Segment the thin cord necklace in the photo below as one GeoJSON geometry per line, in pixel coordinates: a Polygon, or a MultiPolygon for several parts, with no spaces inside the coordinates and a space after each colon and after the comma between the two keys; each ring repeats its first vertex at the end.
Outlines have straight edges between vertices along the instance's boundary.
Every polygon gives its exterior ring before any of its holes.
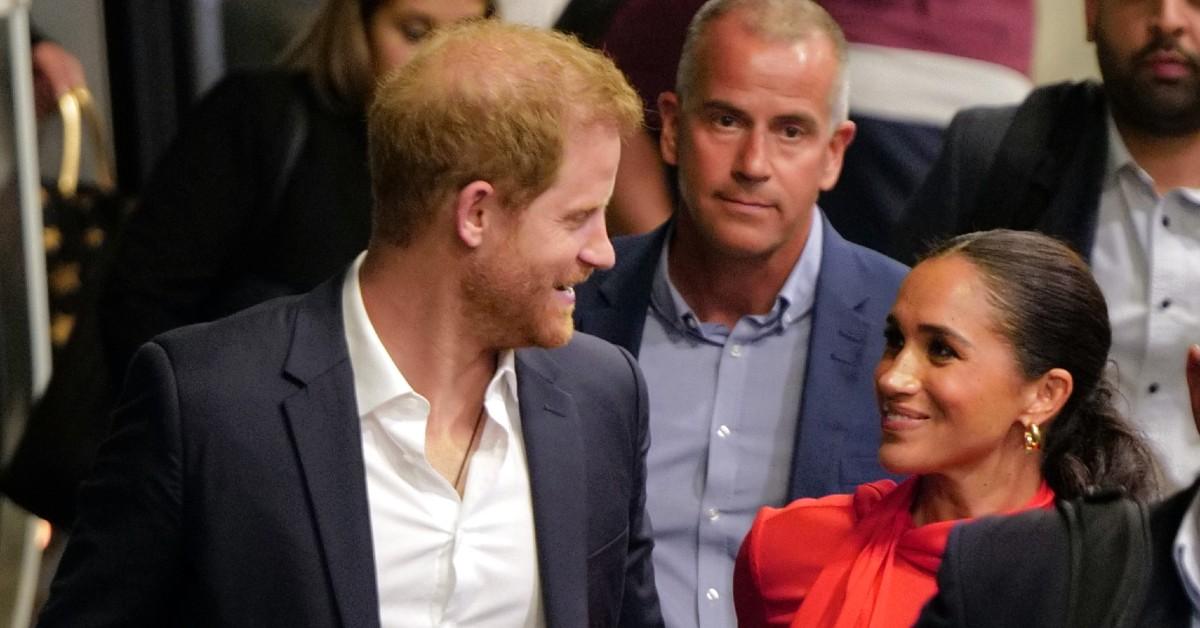
{"type": "Polygon", "coordinates": [[[454,489],[461,495],[465,493],[465,486],[459,486],[463,480],[465,471],[477,438],[478,438],[483,420],[485,410],[482,406],[477,417],[466,452],[465,452],[455,477],[453,485],[454,489]]]}

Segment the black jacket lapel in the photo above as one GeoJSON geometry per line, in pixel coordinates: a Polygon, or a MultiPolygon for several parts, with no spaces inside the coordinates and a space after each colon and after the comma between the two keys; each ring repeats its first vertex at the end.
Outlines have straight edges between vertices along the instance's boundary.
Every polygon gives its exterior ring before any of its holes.
{"type": "Polygon", "coordinates": [[[525,349],[517,352],[516,365],[520,414],[529,472],[540,576],[547,626],[579,626],[588,613],[587,568],[587,532],[583,445],[575,401],[554,383],[558,368],[543,349],[525,349]]]}
{"type": "Polygon", "coordinates": [[[346,346],[341,315],[341,280],[333,280],[311,293],[300,302],[290,351],[285,367],[287,373],[298,381],[302,388],[283,402],[284,411],[305,481],[314,522],[327,568],[332,590],[344,627],[379,627],[379,610],[360,428],[354,395],[353,375],[346,346]]]}

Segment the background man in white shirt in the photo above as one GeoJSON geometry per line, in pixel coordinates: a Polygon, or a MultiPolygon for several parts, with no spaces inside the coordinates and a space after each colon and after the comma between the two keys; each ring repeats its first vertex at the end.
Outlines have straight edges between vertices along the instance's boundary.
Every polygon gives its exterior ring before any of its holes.
{"type": "Polygon", "coordinates": [[[173,331],[144,346],[133,363],[115,431],[80,502],[81,515],[43,615],[42,625],[640,626],[661,624],[650,565],[651,540],[643,513],[647,406],[644,384],[630,355],[592,338],[572,335],[573,286],[614,261],[604,222],[623,137],[640,124],[640,101],[611,62],[560,35],[483,21],[441,32],[376,92],[368,121],[375,210],[371,243],[347,273],[298,298],[273,302],[216,323],[173,331]]]}

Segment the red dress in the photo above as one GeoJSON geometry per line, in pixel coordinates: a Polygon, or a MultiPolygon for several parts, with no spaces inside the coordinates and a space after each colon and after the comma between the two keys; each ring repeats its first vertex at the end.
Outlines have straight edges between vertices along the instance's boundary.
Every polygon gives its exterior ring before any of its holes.
{"type": "MultiPolygon", "coordinates": [[[[835,495],[817,499],[800,499],[782,508],[762,508],[739,551],[734,576],[734,597],[740,627],[870,628],[909,627],[914,623],[926,601],[936,592],[936,574],[951,527],[962,520],[941,521],[914,528],[910,512],[917,479],[911,478],[898,485],[888,479],[859,486],[854,495],[835,495]]],[[[1052,507],[1055,495],[1043,481],[1034,497],[1019,510],[1052,507]]]]}

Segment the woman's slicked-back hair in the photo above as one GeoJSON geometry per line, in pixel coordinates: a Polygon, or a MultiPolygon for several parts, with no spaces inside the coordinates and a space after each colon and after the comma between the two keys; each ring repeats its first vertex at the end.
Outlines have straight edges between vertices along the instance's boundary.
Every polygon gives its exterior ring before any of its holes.
{"type": "Polygon", "coordinates": [[[1139,433],[1130,426],[1113,405],[1114,389],[1105,372],[1112,338],[1106,302],[1086,263],[1068,245],[1036,232],[999,229],[956,236],[933,249],[924,259],[958,255],[968,260],[979,271],[996,315],[996,322],[1014,350],[1018,364],[1026,377],[1035,378],[1054,368],[1066,369],[1073,378],[1073,391],[1059,414],[1049,423],[1044,445],[1043,475],[1059,497],[1070,498],[1101,488],[1120,488],[1135,496],[1147,497],[1157,489],[1157,469],[1152,455],[1139,433]]]}

